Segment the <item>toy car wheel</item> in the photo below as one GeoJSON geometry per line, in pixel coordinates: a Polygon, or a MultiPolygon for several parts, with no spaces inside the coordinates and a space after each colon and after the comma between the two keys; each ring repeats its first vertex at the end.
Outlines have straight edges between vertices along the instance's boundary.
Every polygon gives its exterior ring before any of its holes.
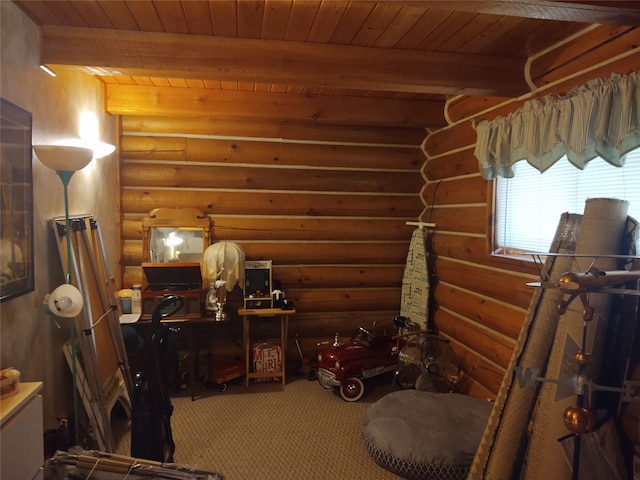
{"type": "Polygon", "coordinates": [[[225,383],[221,383],[218,387],[219,391],[221,392],[225,392],[227,389],[227,384],[225,383]]]}
{"type": "Polygon", "coordinates": [[[363,396],[365,388],[362,380],[356,377],[349,377],[340,388],[340,394],[343,400],[350,402],[354,402],[358,400],[363,396]]]}
{"type": "Polygon", "coordinates": [[[307,373],[307,378],[309,381],[313,381],[317,379],[317,368],[313,367],[311,367],[307,373]]]}

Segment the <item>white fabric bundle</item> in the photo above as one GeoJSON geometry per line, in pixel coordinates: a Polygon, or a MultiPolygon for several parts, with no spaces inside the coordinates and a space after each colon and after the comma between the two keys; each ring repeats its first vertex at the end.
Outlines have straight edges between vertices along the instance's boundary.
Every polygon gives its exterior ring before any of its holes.
{"type": "Polygon", "coordinates": [[[204,252],[201,264],[201,269],[204,287],[207,290],[211,283],[215,281],[220,273],[218,280],[225,281],[226,290],[230,292],[238,283],[244,291],[244,277],[245,273],[244,268],[245,255],[241,247],[232,242],[224,241],[220,241],[209,246],[204,252]]]}

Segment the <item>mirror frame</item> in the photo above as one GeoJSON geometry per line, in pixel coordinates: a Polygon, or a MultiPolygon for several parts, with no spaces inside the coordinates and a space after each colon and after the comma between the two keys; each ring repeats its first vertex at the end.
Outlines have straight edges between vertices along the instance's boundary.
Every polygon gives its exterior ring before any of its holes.
{"type": "MultiPolygon", "coordinates": [[[[149,212],[148,216],[142,219],[143,237],[143,246],[142,263],[152,263],[150,256],[150,249],[151,233],[153,228],[173,227],[177,229],[182,228],[193,230],[202,230],[203,246],[203,253],[209,245],[210,239],[211,221],[210,217],[198,209],[192,208],[157,208],[149,212]]],[[[161,266],[167,263],[160,263],[161,266]]],[[[200,259],[197,263],[201,263],[200,259]]]]}
{"type": "Polygon", "coordinates": [[[33,190],[32,159],[32,114],[4,99],[0,99],[0,119],[1,123],[0,134],[0,164],[1,168],[0,183],[1,206],[0,213],[0,233],[4,234],[8,227],[10,244],[19,246],[21,250],[22,262],[15,262],[15,249],[11,248],[11,263],[20,263],[23,268],[6,282],[0,282],[0,303],[33,291],[35,287],[34,276],[33,190]]]}

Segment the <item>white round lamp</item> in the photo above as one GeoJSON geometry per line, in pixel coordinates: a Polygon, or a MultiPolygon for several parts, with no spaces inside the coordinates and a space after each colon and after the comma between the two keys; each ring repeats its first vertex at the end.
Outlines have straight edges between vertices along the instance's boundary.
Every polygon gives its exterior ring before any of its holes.
{"type": "Polygon", "coordinates": [[[53,291],[49,296],[48,303],[49,309],[54,315],[65,318],[72,318],[77,316],[83,308],[83,300],[80,292],[75,286],[68,284],[62,284],[53,291]]]}
{"type": "Polygon", "coordinates": [[[59,145],[34,145],[33,150],[37,157],[43,164],[57,173],[62,182],[64,191],[65,216],[66,222],[67,251],[68,267],[66,277],[66,284],[71,284],[71,249],[69,209],[68,198],[68,185],[75,171],[79,170],[87,166],[91,161],[93,157],[93,150],[89,148],[73,146],[59,145]]]}
{"type": "Polygon", "coordinates": [[[53,145],[34,145],[33,149],[39,160],[47,167],[57,172],[64,171],[75,172],[87,166],[91,161],[94,155],[93,150],[89,148],[75,146],[53,145]]]}

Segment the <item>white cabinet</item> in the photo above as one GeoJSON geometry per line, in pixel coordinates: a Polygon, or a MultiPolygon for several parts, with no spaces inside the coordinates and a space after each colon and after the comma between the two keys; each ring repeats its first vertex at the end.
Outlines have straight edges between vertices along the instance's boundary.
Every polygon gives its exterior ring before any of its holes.
{"type": "Polygon", "coordinates": [[[20,480],[43,479],[43,473],[41,469],[44,459],[43,415],[42,390],[42,382],[26,382],[20,384],[20,391],[14,395],[0,400],[1,427],[0,440],[0,478],[20,480]]]}

